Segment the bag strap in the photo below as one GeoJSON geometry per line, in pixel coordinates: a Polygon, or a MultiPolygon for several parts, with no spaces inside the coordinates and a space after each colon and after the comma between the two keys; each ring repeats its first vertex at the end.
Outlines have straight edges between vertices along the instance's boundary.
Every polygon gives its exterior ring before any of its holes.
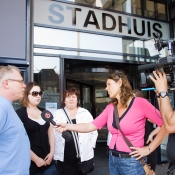
{"type": "MultiPolygon", "coordinates": [[[[71,131],[73,137],[76,150],[77,156],[77,158],[80,158],[80,152],[79,149],[80,151],[79,147],[77,134],[73,131],[71,131]]],[[[71,120],[66,112],[64,108],[63,109],[63,110],[67,118],[69,123],[72,124],[73,124],[71,120]]]]}
{"type": "MultiPolygon", "coordinates": [[[[120,127],[119,123],[119,119],[117,107],[118,106],[114,105],[114,112],[116,123],[116,124],[124,139],[126,143],[130,149],[131,151],[135,151],[129,147],[133,147],[132,143],[128,140],[128,139],[123,133],[120,127]]],[[[139,161],[143,167],[146,163],[145,161],[142,157],[140,160],[139,158],[139,161]]]]}

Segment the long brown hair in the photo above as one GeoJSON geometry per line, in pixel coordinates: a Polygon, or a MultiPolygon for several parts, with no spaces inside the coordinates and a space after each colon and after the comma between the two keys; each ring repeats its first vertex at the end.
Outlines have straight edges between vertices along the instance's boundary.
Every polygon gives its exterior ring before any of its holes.
{"type": "MultiPolygon", "coordinates": [[[[127,103],[129,99],[129,98],[134,97],[132,92],[132,88],[126,76],[123,72],[116,72],[118,73],[114,73],[110,75],[107,79],[111,79],[115,81],[115,82],[119,81],[120,78],[122,80],[122,84],[121,88],[120,97],[121,104],[123,107],[127,107],[127,103]]],[[[113,98],[111,102],[115,105],[119,104],[118,103],[118,102],[117,98],[113,98]]]]}

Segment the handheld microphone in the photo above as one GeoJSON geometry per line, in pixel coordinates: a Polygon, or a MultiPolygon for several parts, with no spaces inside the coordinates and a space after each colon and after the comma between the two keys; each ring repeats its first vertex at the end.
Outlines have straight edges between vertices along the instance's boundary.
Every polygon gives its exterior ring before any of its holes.
{"type": "Polygon", "coordinates": [[[45,110],[41,113],[41,117],[46,121],[51,123],[55,126],[56,126],[56,122],[53,120],[53,116],[51,112],[47,110],[45,110]]]}
{"type": "MultiPolygon", "coordinates": [[[[53,120],[53,116],[51,112],[47,110],[43,110],[45,111],[42,111],[41,116],[43,119],[44,120],[47,122],[49,122],[53,124],[55,126],[56,126],[56,122],[53,120]]],[[[68,132],[66,131],[62,133],[62,137],[64,138],[66,142],[70,142],[68,141],[72,140],[72,135],[68,132]]]]}

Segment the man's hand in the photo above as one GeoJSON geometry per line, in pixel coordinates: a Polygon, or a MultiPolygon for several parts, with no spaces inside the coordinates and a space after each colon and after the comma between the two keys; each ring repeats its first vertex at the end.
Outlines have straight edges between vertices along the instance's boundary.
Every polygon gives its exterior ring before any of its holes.
{"type": "Polygon", "coordinates": [[[153,70],[154,77],[150,75],[149,74],[150,79],[154,82],[156,89],[158,92],[162,92],[163,91],[168,92],[168,87],[167,78],[165,73],[158,70],[154,71],[153,70]]]}

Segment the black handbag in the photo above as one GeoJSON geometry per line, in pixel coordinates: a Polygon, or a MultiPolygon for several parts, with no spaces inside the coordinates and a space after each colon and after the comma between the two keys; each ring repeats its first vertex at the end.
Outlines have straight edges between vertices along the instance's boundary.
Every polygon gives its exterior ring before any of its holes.
{"type": "MultiPolygon", "coordinates": [[[[72,133],[72,134],[74,141],[75,146],[78,160],[79,171],[84,175],[85,175],[93,171],[94,169],[94,165],[93,158],[89,160],[81,162],[80,154],[79,150],[78,139],[77,134],[75,132],[71,131],[72,133]]],[[[68,122],[72,124],[72,122],[66,112],[64,108],[63,109],[63,110],[66,116],[67,116],[68,122]]]]}
{"type": "Polygon", "coordinates": [[[93,158],[91,159],[86,161],[80,162],[79,160],[79,171],[83,174],[87,174],[93,171],[94,169],[94,165],[93,158]]]}

